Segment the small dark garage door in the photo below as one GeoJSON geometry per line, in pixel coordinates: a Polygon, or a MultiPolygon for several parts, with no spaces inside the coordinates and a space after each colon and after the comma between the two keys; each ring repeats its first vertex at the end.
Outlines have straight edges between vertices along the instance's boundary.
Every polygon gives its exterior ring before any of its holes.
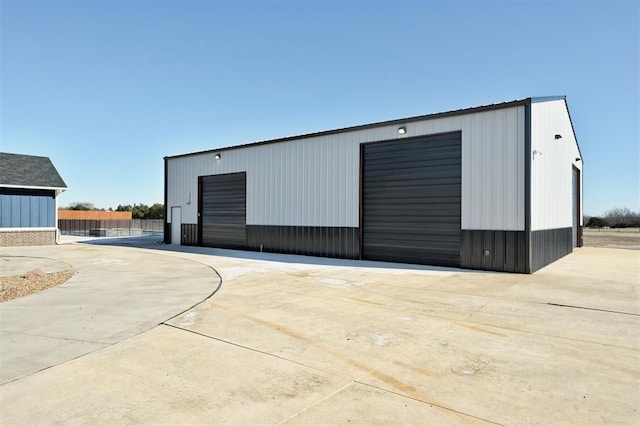
{"type": "Polygon", "coordinates": [[[362,225],[363,231],[362,240],[363,258],[377,260],[447,266],[460,266],[461,216],[461,132],[447,134],[368,144],[363,145],[362,160],[362,225]]]}
{"type": "Polygon", "coordinates": [[[199,208],[200,240],[202,246],[238,249],[246,249],[246,173],[238,173],[199,177],[199,189],[200,197],[199,208]]]}

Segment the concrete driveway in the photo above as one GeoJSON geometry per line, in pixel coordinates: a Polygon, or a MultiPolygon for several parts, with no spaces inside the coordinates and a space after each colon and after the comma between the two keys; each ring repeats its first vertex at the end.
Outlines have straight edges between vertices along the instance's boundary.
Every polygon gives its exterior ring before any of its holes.
{"type": "MultiPolygon", "coordinates": [[[[173,265],[179,275],[185,267],[202,264],[215,267],[223,277],[222,287],[212,298],[146,332],[83,356],[0,386],[2,424],[48,423],[281,424],[449,424],[472,423],[509,424],[640,424],[640,251],[583,248],[531,276],[272,255],[183,247],[176,251],[129,248],[108,248],[124,260],[136,254],[159,258],[162,265],[173,265]]],[[[140,264],[135,275],[155,274],[154,266],[140,264]]],[[[182,282],[171,274],[163,280],[180,288],[182,282]]],[[[211,282],[211,271],[201,268],[202,278],[211,282]]],[[[66,248],[50,248],[53,258],[66,248]]],[[[95,247],[73,246],[80,252],[95,247]]],[[[119,281],[115,272],[108,282],[119,281]]],[[[99,290],[109,292],[107,284],[99,290]]]]}
{"type": "Polygon", "coordinates": [[[156,252],[146,252],[118,247],[83,245],[65,245],[53,247],[22,247],[0,248],[0,275],[16,275],[38,268],[45,272],[52,272],[71,267],[76,273],[63,285],[22,298],[0,304],[0,384],[5,383],[114,344],[148,330],[202,301],[218,288],[221,279],[211,267],[184,258],[163,256],[156,252]]]}

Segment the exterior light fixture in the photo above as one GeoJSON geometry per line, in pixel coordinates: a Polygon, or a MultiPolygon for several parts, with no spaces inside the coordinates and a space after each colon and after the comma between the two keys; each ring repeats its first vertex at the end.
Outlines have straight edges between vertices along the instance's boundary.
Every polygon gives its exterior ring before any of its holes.
{"type": "Polygon", "coordinates": [[[216,153],[214,157],[216,160],[220,160],[221,159],[221,155],[220,153],[216,153]]]}
{"type": "Polygon", "coordinates": [[[401,135],[405,135],[407,130],[406,131],[406,126],[402,126],[398,128],[398,134],[401,135]]]}
{"type": "Polygon", "coordinates": [[[575,158],[576,163],[577,162],[581,161],[581,159],[579,158],[575,158]]]}
{"type": "Polygon", "coordinates": [[[558,134],[555,134],[555,140],[557,140],[562,139],[562,135],[558,134]]]}

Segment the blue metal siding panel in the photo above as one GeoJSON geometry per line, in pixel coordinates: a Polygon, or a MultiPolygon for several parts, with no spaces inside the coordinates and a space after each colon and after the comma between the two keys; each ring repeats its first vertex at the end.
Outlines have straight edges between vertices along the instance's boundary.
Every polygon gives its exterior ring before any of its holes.
{"type": "Polygon", "coordinates": [[[20,221],[20,227],[29,227],[33,226],[30,221],[30,202],[32,197],[27,196],[25,197],[20,197],[20,215],[19,213],[20,221]]]}
{"type": "Polygon", "coordinates": [[[55,227],[56,226],[55,219],[55,201],[54,197],[47,197],[46,200],[44,208],[46,212],[47,216],[47,221],[42,225],[41,226],[51,227],[55,227]]]}
{"type": "Polygon", "coordinates": [[[4,195],[3,208],[2,214],[3,220],[3,227],[11,227],[12,222],[11,218],[12,218],[12,205],[13,200],[11,195],[4,195]]]}
{"type": "Polygon", "coordinates": [[[10,196],[11,208],[10,227],[20,227],[20,196],[13,195],[10,196]]]}
{"type": "Polygon", "coordinates": [[[47,199],[43,197],[39,199],[38,208],[38,216],[37,223],[41,226],[51,226],[49,225],[48,224],[48,210],[47,199]]]}
{"type": "Polygon", "coordinates": [[[5,228],[34,227],[55,227],[55,197],[47,192],[42,195],[36,194],[0,194],[0,227],[5,228]]]}
{"type": "Polygon", "coordinates": [[[10,210],[9,206],[10,206],[8,199],[8,195],[0,194],[0,228],[4,228],[9,226],[10,210]]]}
{"type": "Polygon", "coordinates": [[[2,195],[3,202],[2,203],[2,210],[0,213],[1,214],[0,221],[2,227],[6,228],[11,226],[11,208],[12,204],[10,195],[2,195]]]}
{"type": "Polygon", "coordinates": [[[44,226],[45,225],[40,225],[39,216],[40,207],[41,203],[41,197],[30,197],[28,201],[29,203],[28,215],[29,219],[28,220],[29,226],[34,227],[44,226]]]}

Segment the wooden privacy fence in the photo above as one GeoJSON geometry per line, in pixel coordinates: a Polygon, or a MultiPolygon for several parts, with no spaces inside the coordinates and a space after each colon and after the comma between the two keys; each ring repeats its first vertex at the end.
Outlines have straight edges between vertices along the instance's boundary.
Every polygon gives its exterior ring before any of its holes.
{"type": "Polygon", "coordinates": [[[132,220],[132,212],[94,211],[71,210],[59,209],[58,212],[58,219],[90,220],[132,220]]]}

